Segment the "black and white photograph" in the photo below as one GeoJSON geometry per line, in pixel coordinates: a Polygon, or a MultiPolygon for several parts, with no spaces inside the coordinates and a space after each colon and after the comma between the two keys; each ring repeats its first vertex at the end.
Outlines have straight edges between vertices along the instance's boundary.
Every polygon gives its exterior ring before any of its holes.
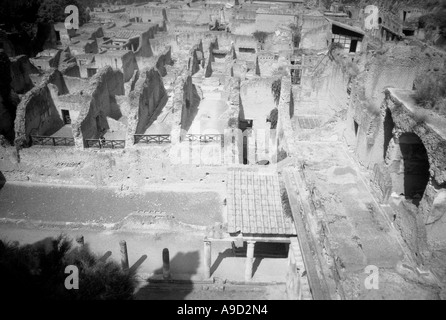
{"type": "Polygon", "coordinates": [[[278,319],[280,313],[291,314],[311,300],[446,300],[446,0],[0,0],[0,301],[41,301],[152,300],[145,308],[158,317],[219,318],[241,317],[278,319]]]}

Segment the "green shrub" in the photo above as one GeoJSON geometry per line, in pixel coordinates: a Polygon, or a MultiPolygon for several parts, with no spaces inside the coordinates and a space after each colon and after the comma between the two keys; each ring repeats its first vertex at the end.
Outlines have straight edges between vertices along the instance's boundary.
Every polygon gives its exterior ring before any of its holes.
{"type": "Polygon", "coordinates": [[[61,235],[57,238],[47,238],[32,245],[21,246],[17,243],[5,243],[0,240],[0,283],[2,283],[2,292],[7,294],[7,299],[70,300],[104,300],[131,299],[136,285],[135,273],[122,270],[119,264],[113,261],[103,262],[89,250],[88,244],[82,247],[72,248],[72,241],[65,236],[61,235]],[[79,290],[66,290],[65,285],[65,280],[68,275],[64,273],[67,265],[74,265],[78,267],[79,273],[79,290]]]}

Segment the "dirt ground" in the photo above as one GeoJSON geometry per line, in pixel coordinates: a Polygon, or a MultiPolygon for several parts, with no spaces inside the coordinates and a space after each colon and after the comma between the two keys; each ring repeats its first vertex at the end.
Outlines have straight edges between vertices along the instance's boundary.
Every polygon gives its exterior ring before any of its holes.
{"type": "MultiPolygon", "coordinates": [[[[178,189],[168,193],[166,189],[157,191],[149,191],[144,194],[117,194],[114,190],[104,189],[35,185],[7,183],[0,191],[0,238],[5,241],[17,241],[22,244],[31,244],[47,237],[55,237],[62,233],[73,239],[81,235],[92,251],[100,256],[112,252],[109,258],[120,262],[120,252],[119,241],[126,240],[130,265],[138,268],[138,274],[142,281],[136,295],[137,299],[284,299],[285,295],[284,281],[287,270],[287,258],[255,258],[253,269],[253,281],[272,284],[259,286],[253,285],[245,286],[225,284],[199,285],[203,278],[204,270],[202,258],[203,250],[203,239],[207,232],[206,228],[225,221],[222,197],[218,192],[178,192],[178,189]],[[172,279],[184,281],[181,285],[153,286],[147,279],[158,278],[162,273],[162,251],[165,247],[169,249],[172,279]]],[[[212,243],[212,277],[221,282],[227,281],[239,283],[244,281],[245,258],[233,256],[230,242],[212,243]]]]}
{"type": "Polygon", "coordinates": [[[50,222],[73,222],[109,224],[118,223],[130,214],[136,212],[154,213],[174,216],[176,220],[189,224],[204,226],[223,221],[222,210],[222,203],[219,195],[215,192],[182,192],[152,191],[141,194],[121,194],[110,188],[99,188],[35,185],[28,183],[8,183],[0,191],[0,218],[38,220],[50,222]]]}

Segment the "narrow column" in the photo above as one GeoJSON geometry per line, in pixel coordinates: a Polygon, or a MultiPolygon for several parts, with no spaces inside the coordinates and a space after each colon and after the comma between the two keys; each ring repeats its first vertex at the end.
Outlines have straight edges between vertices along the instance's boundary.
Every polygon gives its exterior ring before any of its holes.
{"type": "Polygon", "coordinates": [[[211,277],[210,271],[211,267],[211,241],[208,241],[206,238],[204,241],[204,277],[207,279],[211,277]]]}
{"type": "Polygon", "coordinates": [[[254,253],[255,241],[248,241],[247,244],[247,253],[245,265],[245,281],[250,281],[252,278],[252,273],[254,257],[254,253]]]}
{"type": "Polygon", "coordinates": [[[166,279],[170,279],[171,276],[170,271],[170,262],[169,251],[166,247],[165,249],[164,247],[162,255],[163,263],[163,278],[166,279]]]}
{"type": "Polygon", "coordinates": [[[129,263],[127,249],[126,241],[122,240],[121,242],[120,240],[120,244],[121,262],[122,267],[124,270],[128,270],[129,268],[129,263]]]}

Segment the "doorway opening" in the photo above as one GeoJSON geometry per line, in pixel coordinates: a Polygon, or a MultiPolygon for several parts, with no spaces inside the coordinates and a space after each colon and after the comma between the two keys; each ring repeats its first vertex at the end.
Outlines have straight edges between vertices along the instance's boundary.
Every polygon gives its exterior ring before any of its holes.
{"type": "Polygon", "coordinates": [[[415,133],[403,133],[399,139],[399,144],[402,156],[404,167],[404,194],[405,198],[412,201],[412,203],[418,206],[423,196],[430,177],[428,155],[425,147],[420,138],[415,133]]]}
{"type": "Polygon", "coordinates": [[[71,120],[69,110],[66,110],[62,109],[61,111],[62,113],[62,117],[65,125],[66,124],[71,124],[71,120]]]}
{"type": "Polygon", "coordinates": [[[393,136],[394,122],[391,113],[391,112],[387,107],[384,122],[384,143],[383,158],[386,159],[387,151],[388,151],[388,147],[393,136]]]}

